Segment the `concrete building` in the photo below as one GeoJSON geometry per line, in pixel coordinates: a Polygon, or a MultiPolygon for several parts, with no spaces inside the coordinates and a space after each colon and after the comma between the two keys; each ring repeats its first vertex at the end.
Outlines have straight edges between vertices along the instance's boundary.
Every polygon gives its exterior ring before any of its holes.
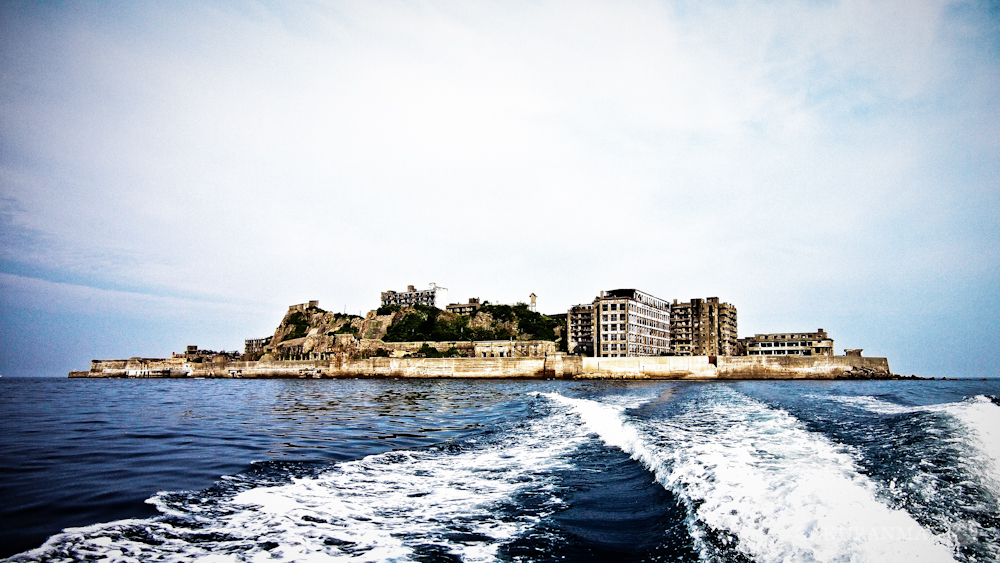
{"type": "Polygon", "coordinates": [[[452,313],[462,315],[475,315],[481,306],[480,299],[478,298],[470,298],[467,304],[462,304],[456,303],[447,305],[446,310],[452,313]]]}
{"type": "Polygon", "coordinates": [[[548,341],[532,341],[502,340],[500,341],[479,341],[473,342],[473,357],[491,358],[496,357],[543,357],[557,353],[556,343],[548,341]]]}
{"type": "Polygon", "coordinates": [[[740,345],[745,351],[745,355],[754,356],[794,355],[799,356],[834,356],[833,341],[821,327],[815,332],[760,334],[738,340],[740,345]]]}
{"type": "Polygon", "coordinates": [[[413,285],[409,285],[406,291],[402,292],[398,292],[390,290],[381,293],[381,298],[382,306],[394,305],[405,306],[410,306],[419,304],[432,307],[436,307],[437,288],[433,283],[428,290],[416,290],[413,285]]]}
{"type": "Polygon", "coordinates": [[[595,356],[606,357],[656,356],[668,353],[669,347],[670,304],[666,301],[635,289],[618,289],[609,291],[604,291],[594,300],[595,356]]]}
{"type": "Polygon", "coordinates": [[[594,319],[594,303],[576,305],[570,308],[567,314],[567,350],[571,354],[590,357],[594,355],[595,330],[594,319]]]}
{"type": "Polygon", "coordinates": [[[701,356],[738,355],[737,311],[735,307],[727,303],[721,303],[718,297],[710,297],[706,299],[695,298],[685,303],[672,302],[670,318],[670,354],[677,356],[701,356]]]}
{"type": "Polygon", "coordinates": [[[245,353],[264,353],[264,347],[270,343],[272,336],[254,339],[245,339],[245,353]]]}

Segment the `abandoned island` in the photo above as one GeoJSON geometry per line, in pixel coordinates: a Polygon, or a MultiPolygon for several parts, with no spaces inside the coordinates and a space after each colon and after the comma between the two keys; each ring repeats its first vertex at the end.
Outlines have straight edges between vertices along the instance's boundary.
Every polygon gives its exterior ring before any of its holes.
{"type": "Polygon", "coordinates": [[[271,337],[246,339],[244,353],[204,350],[192,345],[168,358],[136,358],[92,361],[89,371],[70,371],[70,378],[348,378],[369,377],[418,378],[711,379],[894,379],[886,358],[862,357],[860,349],[848,349],[843,356],[834,355],[833,339],[824,331],[760,334],[743,338],[737,336],[737,308],[714,297],[667,301],[635,289],[602,290],[591,302],[573,306],[565,313],[543,315],[536,311],[536,295],[532,293],[527,303],[493,304],[475,298],[437,308],[448,290],[431,283],[428,289],[381,292],[381,306],[364,316],[325,311],[316,300],[291,306],[271,337]]]}

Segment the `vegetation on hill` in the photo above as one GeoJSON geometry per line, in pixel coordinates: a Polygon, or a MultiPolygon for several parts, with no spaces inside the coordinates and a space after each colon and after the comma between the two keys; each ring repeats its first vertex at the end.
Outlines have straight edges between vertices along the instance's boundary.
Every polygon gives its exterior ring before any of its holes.
{"type": "Polygon", "coordinates": [[[355,334],[359,330],[353,321],[363,317],[340,313],[331,313],[317,307],[307,307],[304,311],[300,310],[290,311],[282,321],[275,333],[275,337],[271,339],[274,344],[307,336],[311,328],[321,328],[321,333],[334,334],[355,334]]]}
{"type": "MultiPolygon", "coordinates": [[[[433,307],[418,305],[408,308],[408,312],[390,326],[382,340],[386,342],[441,341],[473,341],[519,339],[530,340],[557,340],[556,328],[562,325],[560,321],[529,310],[527,305],[520,304],[514,306],[485,304],[472,316],[455,315],[433,307]]],[[[378,314],[389,314],[403,309],[396,306],[379,308],[378,314]]]]}

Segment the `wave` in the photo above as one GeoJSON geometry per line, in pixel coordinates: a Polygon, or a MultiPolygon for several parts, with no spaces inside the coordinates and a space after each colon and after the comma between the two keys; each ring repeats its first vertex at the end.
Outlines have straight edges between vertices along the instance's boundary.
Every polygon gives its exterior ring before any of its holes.
{"type": "Polygon", "coordinates": [[[915,413],[942,413],[950,417],[957,430],[956,434],[965,443],[964,464],[1000,499],[1000,408],[993,399],[984,395],[979,395],[962,401],[921,406],[904,406],[870,396],[834,396],[830,399],[878,414],[893,415],[915,413]]]}
{"type": "Polygon", "coordinates": [[[587,427],[609,445],[617,447],[645,465],[661,484],[676,494],[688,505],[690,531],[705,560],[737,560],[749,557],[757,561],[953,561],[951,537],[932,535],[903,510],[891,508],[877,498],[874,484],[859,472],[852,454],[820,435],[807,431],[802,423],[782,410],[772,408],[726,388],[707,388],[705,399],[688,404],[682,412],[668,419],[632,419],[622,407],[550,393],[545,396],[579,415],[587,427]]]}
{"type": "Polygon", "coordinates": [[[240,561],[397,561],[455,559],[472,562],[496,560],[498,547],[521,535],[563,505],[551,473],[571,467],[573,450],[589,440],[585,431],[565,417],[544,416],[513,427],[499,437],[481,442],[469,441],[462,447],[390,452],[336,465],[327,470],[276,485],[268,476],[242,476],[225,479],[215,490],[187,493],[160,493],[150,500],[165,516],[68,529],[48,540],[42,547],[14,557],[10,561],[62,561],[66,560],[235,562],[240,561]]]}

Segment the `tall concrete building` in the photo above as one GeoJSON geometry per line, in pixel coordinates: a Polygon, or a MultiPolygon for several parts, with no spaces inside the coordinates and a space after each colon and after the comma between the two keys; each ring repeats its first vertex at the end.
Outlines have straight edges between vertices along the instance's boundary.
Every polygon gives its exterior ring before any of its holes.
{"type": "Polygon", "coordinates": [[[696,298],[684,303],[673,302],[670,315],[670,353],[679,356],[705,356],[738,355],[737,311],[735,307],[727,303],[720,303],[718,296],[705,299],[696,298]]]}
{"type": "Polygon", "coordinates": [[[594,303],[576,305],[571,307],[567,313],[567,349],[570,354],[592,357],[594,353],[595,330],[594,321],[594,303]]]}
{"type": "Polygon", "coordinates": [[[394,305],[405,306],[410,306],[420,304],[435,307],[438,288],[432,283],[428,290],[416,290],[413,285],[409,285],[406,291],[402,292],[398,292],[390,290],[381,293],[381,298],[382,306],[394,305]]]}
{"type": "Polygon", "coordinates": [[[670,304],[666,301],[635,289],[619,289],[608,291],[602,291],[593,303],[593,322],[595,329],[595,356],[603,357],[657,356],[669,352],[670,304]]]}
{"type": "Polygon", "coordinates": [[[760,334],[738,340],[746,355],[785,355],[816,356],[821,355],[834,356],[834,342],[821,327],[815,332],[760,334]]]}

